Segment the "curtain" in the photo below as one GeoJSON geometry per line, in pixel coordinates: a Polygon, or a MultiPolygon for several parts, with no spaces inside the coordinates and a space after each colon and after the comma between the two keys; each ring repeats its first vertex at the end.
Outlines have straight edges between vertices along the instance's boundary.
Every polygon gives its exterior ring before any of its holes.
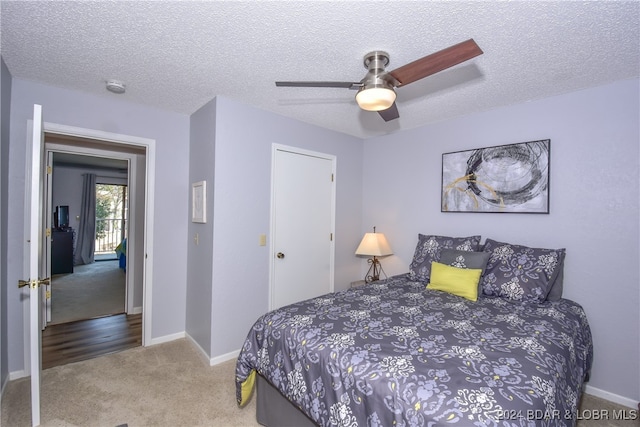
{"type": "Polygon", "coordinates": [[[83,189],[80,213],[79,229],[77,231],[77,237],[76,248],[74,256],[74,265],[79,265],[94,263],[95,236],[96,228],[96,223],[95,219],[96,215],[96,174],[83,174],[83,189]]]}

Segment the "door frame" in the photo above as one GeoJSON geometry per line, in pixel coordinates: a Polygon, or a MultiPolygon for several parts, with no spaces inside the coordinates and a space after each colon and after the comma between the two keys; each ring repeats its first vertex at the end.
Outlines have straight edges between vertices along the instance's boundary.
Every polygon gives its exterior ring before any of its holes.
{"type": "Polygon", "coordinates": [[[44,262],[46,277],[50,278],[49,284],[45,287],[46,291],[42,297],[44,302],[42,311],[43,315],[42,324],[42,329],[45,329],[51,319],[51,305],[50,294],[52,287],[52,276],[51,272],[52,268],[51,259],[52,237],[52,226],[51,228],[53,214],[49,208],[51,203],[52,187],[52,174],[49,173],[52,159],[52,154],[48,153],[45,147],[45,138],[43,133],[43,148],[44,156],[42,160],[45,170],[43,173],[44,177],[43,181],[45,187],[43,196],[44,198],[44,203],[41,202],[44,212],[44,225],[43,223],[44,230],[51,230],[45,233],[45,241],[44,262]]]}
{"type": "Polygon", "coordinates": [[[329,275],[330,281],[329,288],[329,292],[334,292],[335,266],[335,225],[337,176],[336,171],[337,158],[335,155],[323,153],[277,143],[272,143],[271,165],[270,224],[270,236],[269,267],[269,289],[268,302],[269,310],[274,309],[275,265],[276,258],[274,254],[276,251],[274,234],[276,222],[275,205],[275,178],[276,156],[277,151],[284,151],[295,154],[315,157],[331,161],[334,186],[332,186],[331,203],[331,229],[332,236],[329,260],[329,275]]]}
{"type": "MultiPolygon", "coordinates": [[[[153,281],[153,246],[155,183],[155,173],[156,141],[153,139],[65,125],[55,123],[43,122],[43,133],[95,141],[97,145],[104,146],[104,143],[125,146],[131,146],[144,149],[146,153],[145,179],[144,226],[144,235],[142,251],[144,256],[143,271],[143,305],[142,328],[142,346],[150,345],[152,341],[152,324],[153,315],[152,311],[153,281]]],[[[29,366],[28,357],[29,353],[28,342],[25,342],[25,366],[29,366]]],[[[29,119],[28,124],[33,123],[33,119],[29,119]]]]}
{"type": "MultiPolygon", "coordinates": [[[[136,240],[130,237],[135,236],[136,230],[140,225],[136,220],[139,207],[134,203],[140,190],[136,183],[138,171],[136,161],[137,155],[132,153],[113,151],[88,147],[81,147],[66,145],[62,142],[47,142],[47,136],[52,134],[45,131],[45,153],[47,157],[50,154],[65,153],[83,156],[108,158],[127,161],[127,176],[128,196],[127,201],[129,212],[128,230],[127,252],[129,256],[128,260],[136,259],[139,250],[136,240]]],[[[137,269],[135,263],[129,263],[125,272],[126,281],[125,296],[125,312],[128,314],[134,314],[134,292],[135,276],[137,269]]],[[[52,210],[52,201],[50,193],[45,201],[46,212],[50,214],[52,210]]],[[[52,230],[52,225],[49,220],[46,226],[52,230]]],[[[50,238],[47,238],[48,244],[50,248],[50,238]]],[[[51,173],[55,175],[55,170],[51,173]]]]}

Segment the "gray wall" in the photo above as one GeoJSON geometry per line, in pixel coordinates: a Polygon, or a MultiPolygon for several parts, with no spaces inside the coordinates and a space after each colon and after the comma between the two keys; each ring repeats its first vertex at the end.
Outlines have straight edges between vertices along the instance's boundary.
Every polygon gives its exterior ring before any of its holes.
{"type": "MultiPolygon", "coordinates": [[[[207,214],[206,223],[191,223],[191,208],[189,212],[187,243],[188,251],[186,328],[186,332],[201,348],[205,354],[211,356],[212,303],[213,245],[213,208],[214,192],[216,109],[216,100],[214,99],[191,115],[191,125],[189,163],[189,184],[205,180],[206,184],[207,214]]],[[[192,200],[189,192],[190,206],[192,200]]]]}
{"type": "Polygon", "coordinates": [[[224,97],[218,97],[216,113],[215,162],[215,183],[213,207],[213,257],[212,356],[219,356],[238,350],[254,320],[268,310],[269,270],[271,167],[272,143],[278,143],[337,156],[336,168],[335,289],[344,289],[360,277],[360,263],[354,253],[361,238],[363,150],[363,140],[244,105],[224,97]],[[267,246],[259,246],[259,234],[267,234],[267,246]]]}
{"type": "Polygon", "coordinates": [[[418,233],[462,236],[476,234],[502,241],[540,247],[567,248],[565,267],[565,296],[584,306],[591,326],[595,347],[595,357],[590,387],[628,399],[640,401],[639,236],[639,81],[634,79],[555,97],[502,108],[365,141],[365,164],[385,165],[383,169],[365,169],[364,213],[363,224],[375,223],[386,235],[396,255],[382,260],[387,273],[406,272],[413,256],[418,233]],[[550,215],[457,213],[440,213],[441,153],[551,138],[550,215]]]}
{"type": "MultiPolygon", "coordinates": [[[[34,103],[42,104],[45,122],[153,139],[156,143],[153,247],[149,250],[149,256],[153,261],[153,286],[152,307],[154,315],[151,330],[152,339],[178,335],[185,331],[185,288],[187,250],[186,243],[188,207],[189,123],[189,116],[125,102],[116,95],[96,96],[49,86],[19,79],[12,79],[11,128],[9,154],[9,176],[11,181],[8,197],[8,244],[12,249],[7,255],[7,271],[8,283],[16,283],[23,275],[23,220],[25,180],[24,173],[27,120],[31,117],[34,103]]],[[[24,368],[23,317],[22,304],[17,286],[8,286],[7,304],[8,348],[9,372],[19,372],[24,368]]]]}
{"type": "Polygon", "coordinates": [[[8,379],[9,370],[8,361],[8,338],[7,305],[7,291],[8,287],[7,274],[7,235],[8,227],[7,223],[8,211],[8,189],[9,175],[8,171],[9,159],[10,115],[11,89],[12,77],[3,59],[0,56],[0,181],[0,295],[0,389],[4,390],[5,385],[8,379]]]}
{"type": "Polygon", "coordinates": [[[335,289],[343,289],[360,276],[359,261],[353,253],[361,237],[362,181],[362,144],[361,140],[244,105],[219,96],[191,116],[190,181],[207,180],[207,224],[189,224],[188,247],[187,308],[187,333],[211,358],[226,357],[240,348],[252,322],[268,310],[269,280],[269,246],[259,246],[259,234],[266,234],[270,238],[271,149],[274,142],[337,156],[337,191],[335,289]],[[193,239],[196,233],[200,236],[198,246],[193,239]]]}

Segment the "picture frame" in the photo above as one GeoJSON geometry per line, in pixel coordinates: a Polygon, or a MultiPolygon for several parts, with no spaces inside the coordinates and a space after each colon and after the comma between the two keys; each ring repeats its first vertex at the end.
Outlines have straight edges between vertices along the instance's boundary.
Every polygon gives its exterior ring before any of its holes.
{"type": "Polygon", "coordinates": [[[446,153],[442,153],[442,171],[441,212],[517,213],[530,213],[549,214],[550,144],[550,139],[540,140],[446,153]]]}
{"type": "Polygon", "coordinates": [[[192,184],[192,222],[197,223],[206,223],[206,181],[203,180],[192,184]]]}

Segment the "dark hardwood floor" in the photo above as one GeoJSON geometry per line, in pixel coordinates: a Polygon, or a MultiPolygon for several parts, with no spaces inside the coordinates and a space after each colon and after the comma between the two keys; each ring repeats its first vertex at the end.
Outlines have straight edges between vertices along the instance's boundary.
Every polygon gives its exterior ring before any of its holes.
{"type": "Polygon", "coordinates": [[[133,315],[119,314],[118,315],[108,316],[48,326],[42,333],[42,369],[88,359],[142,345],[142,314],[133,315]]]}

